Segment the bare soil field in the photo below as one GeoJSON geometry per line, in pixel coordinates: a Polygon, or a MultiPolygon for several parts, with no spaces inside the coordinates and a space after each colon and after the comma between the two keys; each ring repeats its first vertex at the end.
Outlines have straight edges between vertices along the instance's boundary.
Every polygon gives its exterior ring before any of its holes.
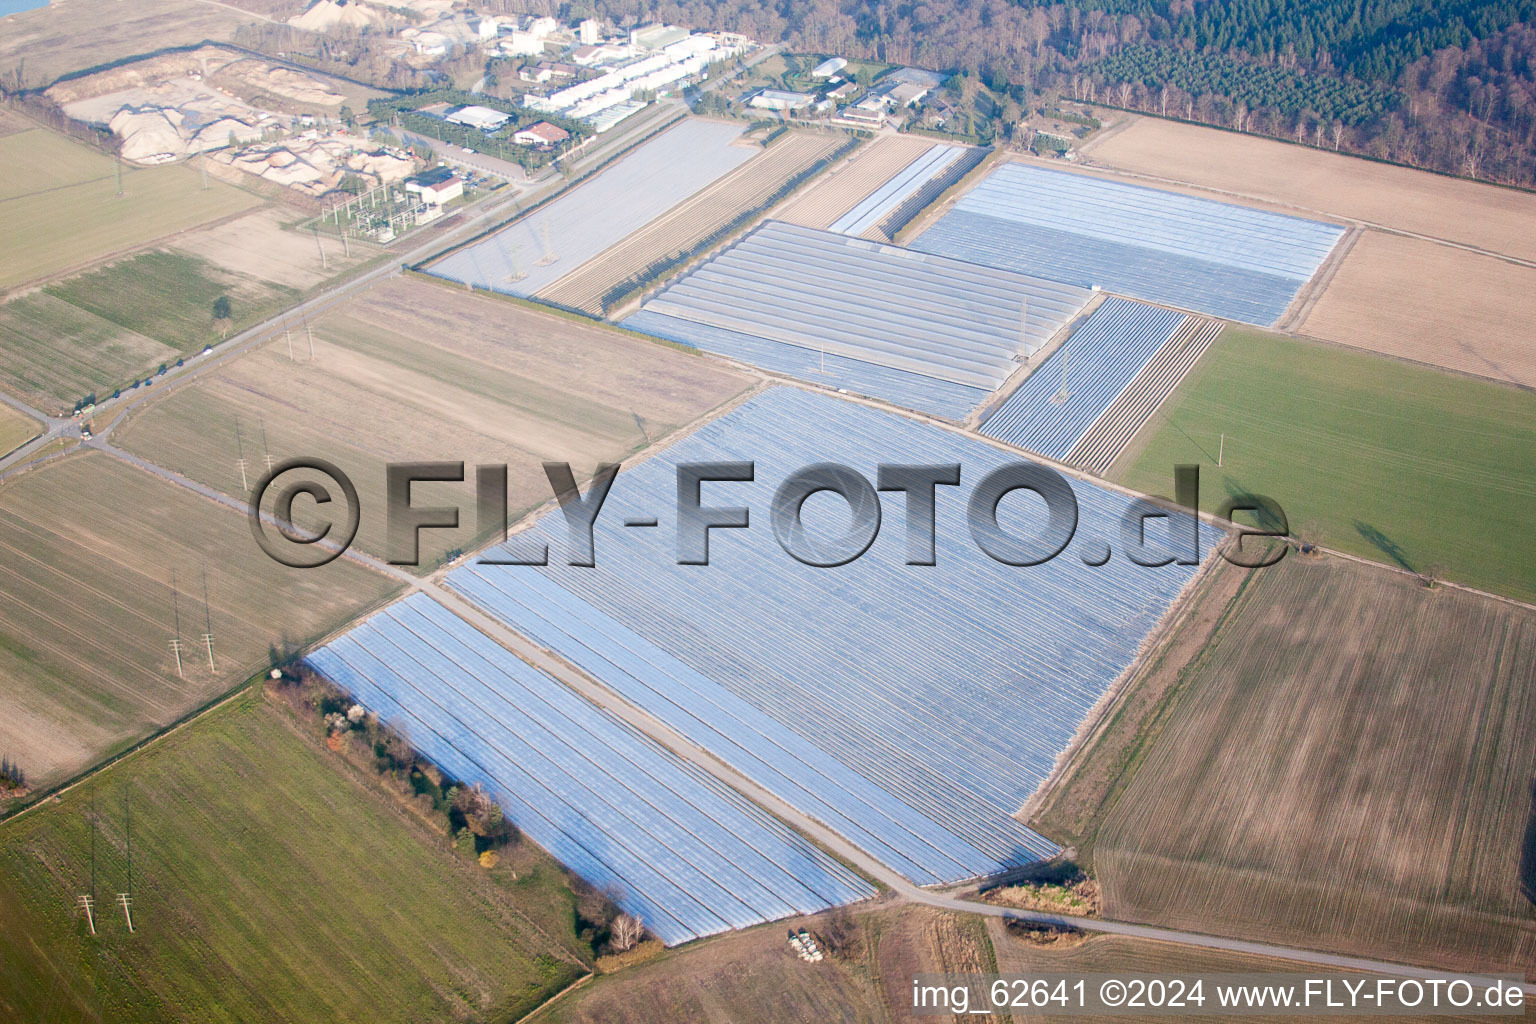
{"type": "Polygon", "coordinates": [[[5,32],[0,34],[0,66],[9,74],[24,57],[24,84],[32,89],[51,83],[60,76],[169,47],[190,45],[207,40],[231,39],[237,26],[262,20],[257,14],[243,14],[233,5],[187,0],[133,0],[124,2],[92,0],[53,0],[46,6],[5,17],[5,32]]]}
{"type": "Polygon", "coordinates": [[[177,248],[200,256],[227,269],[262,280],[305,290],[378,256],[380,250],[361,242],[351,242],[349,256],[338,239],[329,237],[317,240],[313,233],[285,229],[282,224],[298,219],[293,211],[278,207],[264,207],[243,216],[190,232],[177,239],[177,248]]]}
{"type": "Polygon", "coordinates": [[[917,157],[936,144],[937,140],[915,136],[896,135],[880,137],[857,150],[849,160],[831,169],[808,188],[774,211],[774,217],[797,225],[825,229],[844,213],[888,181],[917,157]]]}
{"type": "MultiPolygon", "coordinates": [[[[1103,934],[1079,936],[1058,944],[1041,944],[1007,927],[1000,918],[988,918],[987,925],[1000,973],[1032,977],[1045,973],[1136,975],[1169,976],[1221,973],[1306,973],[1303,965],[1281,959],[1201,949],[1150,940],[1103,934]]],[[[1356,1021],[1360,1018],[1309,1014],[1305,1018],[1228,1012],[1219,1015],[1222,1021],[1272,1022],[1288,1019],[1314,1021],[1356,1021]]],[[[1167,1016],[1154,1017],[1122,1014],[1098,1016],[1092,1014],[1075,1017],[1084,1021],[1124,1022],[1146,1020],[1169,1020],[1167,1016]]],[[[1446,1022],[1486,1020],[1482,1017],[1437,1015],[1418,1018],[1394,1016],[1397,1021],[1417,1020],[1446,1022]]],[[[1208,989],[1206,1007],[1214,1001],[1208,989]]],[[[1014,1021],[1027,1019],[1016,1015],[1014,1021]]]]}
{"type": "Polygon", "coordinates": [[[39,128],[0,137],[0,220],[0,291],[8,290],[255,206],[261,201],[252,194],[218,181],[211,181],[205,190],[198,172],[181,165],[121,168],[122,195],[118,188],[113,158],[51,131],[39,128]]]}
{"type": "Polygon", "coordinates": [[[38,435],[42,432],[40,424],[24,414],[6,405],[0,405],[0,456],[8,454],[38,435]]]}
{"type": "Polygon", "coordinates": [[[1536,216],[1536,195],[1283,143],[1279,141],[1140,116],[1127,127],[1085,144],[1084,153],[1093,162],[1126,171],[1159,177],[1461,243],[1528,260],[1536,259],[1536,236],[1527,228],[1536,216]]]}
{"type": "Polygon", "coordinates": [[[542,460],[570,461],[581,479],[601,461],[618,460],[742,391],[748,379],[693,355],[520,305],[419,279],[390,281],[313,323],[314,358],[303,325],[294,322],[290,341],[280,338],[149,407],[114,436],[124,448],[231,495],[245,494],[238,459],[246,458],[248,484],[265,470],[265,460],[315,455],[333,462],[357,483],[363,508],[358,545],[385,556],[384,464],[391,461],[466,461],[467,482],[418,484],[413,493],[417,504],[455,502],[463,508],[459,529],[423,532],[423,565],[476,540],[472,466],[477,463],[509,464],[509,505],[516,515],[551,498],[542,460]]]}
{"type": "Polygon", "coordinates": [[[875,919],[870,940],[872,964],[879,976],[889,1019],[893,1024],[922,1024],[936,1020],[957,1023],[977,1020],[976,1015],[920,1015],[913,1012],[912,979],[918,973],[974,974],[996,973],[996,961],[983,917],[957,914],[911,905],[875,919]]]}
{"type": "Polygon", "coordinates": [[[741,1021],[813,1021],[822,1024],[881,1024],[888,1020],[875,982],[864,959],[830,959],[816,965],[799,960],[786,941],[788,927],[818,929],[819,917],[771,923],[745,931],[730,933],[666,953],[646,963],[597,978],[532,1016],[532,1021],[568,1024],[698,1024],[741,1021]]]}
{"type": "Polygon", "coordinates": [[[1361,236],[1300,328],[1300,334],[1525,385],[1536,386],[1536,344],[1528,328],[1536,314],[1536,270],[1479,254],[1418,239],[1369,230],[1361,236]]]}
{"type": "Polygon", "coordinates": [[[610,290],[674,256],[687,252],[700,240],[728,225],[735,217],[762,204],[787,181],[837,149],[843,138],[830,134],[794,132],[774,143],[770,148],[566,276],[537,297],[600,317],[606,312],[604,298],[610,290]]]}
{"type": "Polygon", "coordinates": [[[67,457],[17,478],[0,490],[0,700],[0,749],[22,765],[34,786],[55,783],[183,715],[266,666],[272,649],[316,639],[395,590],[393,582],[343,559],[316,571],[286,570],[257,549],[242,516],[99,452],[67,457]],[[179,636],[185,647],[182,676],[178,676],[171,640],[179,636]],[[210,631],[215,636],[212,670],[200,638],[210,631]]]}
{"type": "Polygon", "coordinates": [[[1148,718],[1139,748],[1114,772],[1079,774],[1084,784],[1109,794],[1077,802],[1098,808],[1097,822],[1086,828],[1107,917],[1471,970],[1528,970],[1536,960],[1536,886],[1529,846],[1536,772],[1536,612],[1447,588],[1426,589],[1412,578],[1331,556],[1302,557],[1292,554],[1276,567],[1254,573],[1223,615],[1211,643],[1186,661],[1148,718]]]}

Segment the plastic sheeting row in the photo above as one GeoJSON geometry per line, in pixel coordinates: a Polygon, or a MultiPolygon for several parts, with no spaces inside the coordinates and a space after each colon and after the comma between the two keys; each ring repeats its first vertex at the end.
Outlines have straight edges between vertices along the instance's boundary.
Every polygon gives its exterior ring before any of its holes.
{"type": "MultiPolygon", "coordinates": [[[[596,568],[560,565],[566,529],[558,517],[533,528],[551,547],[550,567],[467,565],[449,573],[446,583],[516,629],[560,654],[761,785],[922,885],[979,876],[1051,855],[1056,847],[1011,817],[1045,779],[1083,721],[1196,571],[1186,564],[1147,568],[1120,557],[1094,567],[1106,541],[1117,545],[1127,497],[1088,483],[1073,483],[1080,519],[1075,541],[1055,560],[1028,568],[1003,565],[981,552],[967,529],[965,492],[987,473],[1018,458],[960,434],[830,396],[780,386],[764,392],[617,477],[596,527],[596,568]],[[937,566],[907,566],[901,495],[884,495],[884,525],[863,557],[833,570],[802,565],[782,551],[766,518],[774,490],[791,472],[825,460],[847,464],[874,481],[879,463],[961,463],[962,485],[938,488],[937,566]],[[677,464],[736,460],[755,463],[754,481],[705,485],[704,504],[750,508],[750,527],[712,531],[709,566],[678,565],[674,543],[677,464]],[[626,519],[657,517],[658,529],[626,530],[626,519]]],[[[816,497],[805,503],[808,531],[824,540],[847,527],[847,508],[839,499],[816,497]]],[[[999,506],[1000,523],[1018,536],[1039,532],[1042,512],[1016,495],[999,506]]],[[[1189,531],[1189,521],[1176,515],[1163,526],[1189,531]]]]}
{"type": "Polygon", "coordinates": [[[954,208],[910,243],[914,249],[1084,285],[1232,319],[1267,325],[1278,320],[1305,282],[1311,278],[1345,232],[1339,226],[1131,184],[1015,163],[1002,165],[955,204],[954,208]]]}
{"type": "Polygon", "coordinates": [[[1077,442],[1168,339],[1190,318],[1181,313],[1110,296],[981,424],[980,433],[1062,461],[1077,442]]]}
{"type": "MultiPolygon", "coordinates": [[[[668,317],[666,336],[713,351],[711,346],[743,336],[812,353],[819,374],[822,357],[855,361],[887,372],[853,375],[870,387],[858,389],[875,397],[888,397],[881,386],[895,374],[906,375],[896,390],[919,394],[926,380],[937,382],[934,403],[902,403],[927,412],[932,404],[951,405],[952,386],[984,392],[997,388],[1016,368],[1021,357],[1037,350],[1084,306],[1091,294],[1087,290],[827,232],[771,221],[674,283],[643,306],[643,313],[668,317]],[[690,329],[673,321],[685,321],[707,329],[688,337],[690,329]]],[[[768,356],[766,362],[782,365],[789,357],[768,356]]],[[[806,370],[805,380],[826,383],[806,370]]]]}
{"type": "Polygon", "coordinates": [[[966,147],[939,143],[933,146],[921,154],[883,185],[858,203],[829,226],[829,231],[858,237],[877,224],[906,200],[955,163],[966,152],[966,147]]]}
{"type": "Polygon", "coordinates": [[[744,131],[741,125],[688,118],[547,205],[478,242],[452,253],[427,269],[432,274],[485,289],[522,296],[534,295],[743,163],[762,149],[730,144],[744,131]]]}
{"type": "Polygon", "coordinates": [[[310,664],[403,734],[419,751],[462,783],[483,785],[518,828],[595,887],[609,893],[667,944],[869,897],[873,888],[754,805],[544,674],[528,666],[423,593],[388,608],[309,657],[310,664]]]}

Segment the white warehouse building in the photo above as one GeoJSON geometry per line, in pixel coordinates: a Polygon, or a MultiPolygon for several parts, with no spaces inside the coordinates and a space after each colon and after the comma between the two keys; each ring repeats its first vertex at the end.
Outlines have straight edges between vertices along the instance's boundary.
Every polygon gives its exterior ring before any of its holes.
{"type": "Polygon", "coordinates": [[[764,89],[759,92],[748,101],[750,107],[781,111],[791,111],[811,106],[814,102],[814,95],[807,93],[790,92],[782,90],[764,89]]]}

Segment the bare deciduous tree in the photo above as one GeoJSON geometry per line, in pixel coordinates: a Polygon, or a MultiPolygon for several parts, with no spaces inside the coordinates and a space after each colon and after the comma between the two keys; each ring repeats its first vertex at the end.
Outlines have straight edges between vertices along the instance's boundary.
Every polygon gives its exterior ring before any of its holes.
{"type": "Polygon", "coordinates": [[[610,933],[610,944],[615,951],[620,952],[628,951],[636,946],[646,933],[643,923],[637,918],[628,914],[620,914],[613,922],[610,933]]]}

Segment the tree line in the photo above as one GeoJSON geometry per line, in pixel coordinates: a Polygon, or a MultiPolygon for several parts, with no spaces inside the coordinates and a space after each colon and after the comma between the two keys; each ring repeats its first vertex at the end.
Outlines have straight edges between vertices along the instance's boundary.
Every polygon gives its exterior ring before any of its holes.
{"type": "MultiPolygon", "coordinates": [[[[1024,108],[1051,109],[1058,97],[1145,110],[1457,174],[1524,185],[1536,182],[1536,0],[1373,0],[1250,0],[1197,4],[1190,0],[1076,0],[1047,4],[993,0],[946,0],[893,4],[877,0],[593,0],[580,6],[623,25],[660,20],[784,41],[791,49],[967,72],[994,88],[999,79],[1024,90],[1024,108]]],[[[553,0],[520,0],[519,10],[565,16],[578,7],[553,0]]]]}

